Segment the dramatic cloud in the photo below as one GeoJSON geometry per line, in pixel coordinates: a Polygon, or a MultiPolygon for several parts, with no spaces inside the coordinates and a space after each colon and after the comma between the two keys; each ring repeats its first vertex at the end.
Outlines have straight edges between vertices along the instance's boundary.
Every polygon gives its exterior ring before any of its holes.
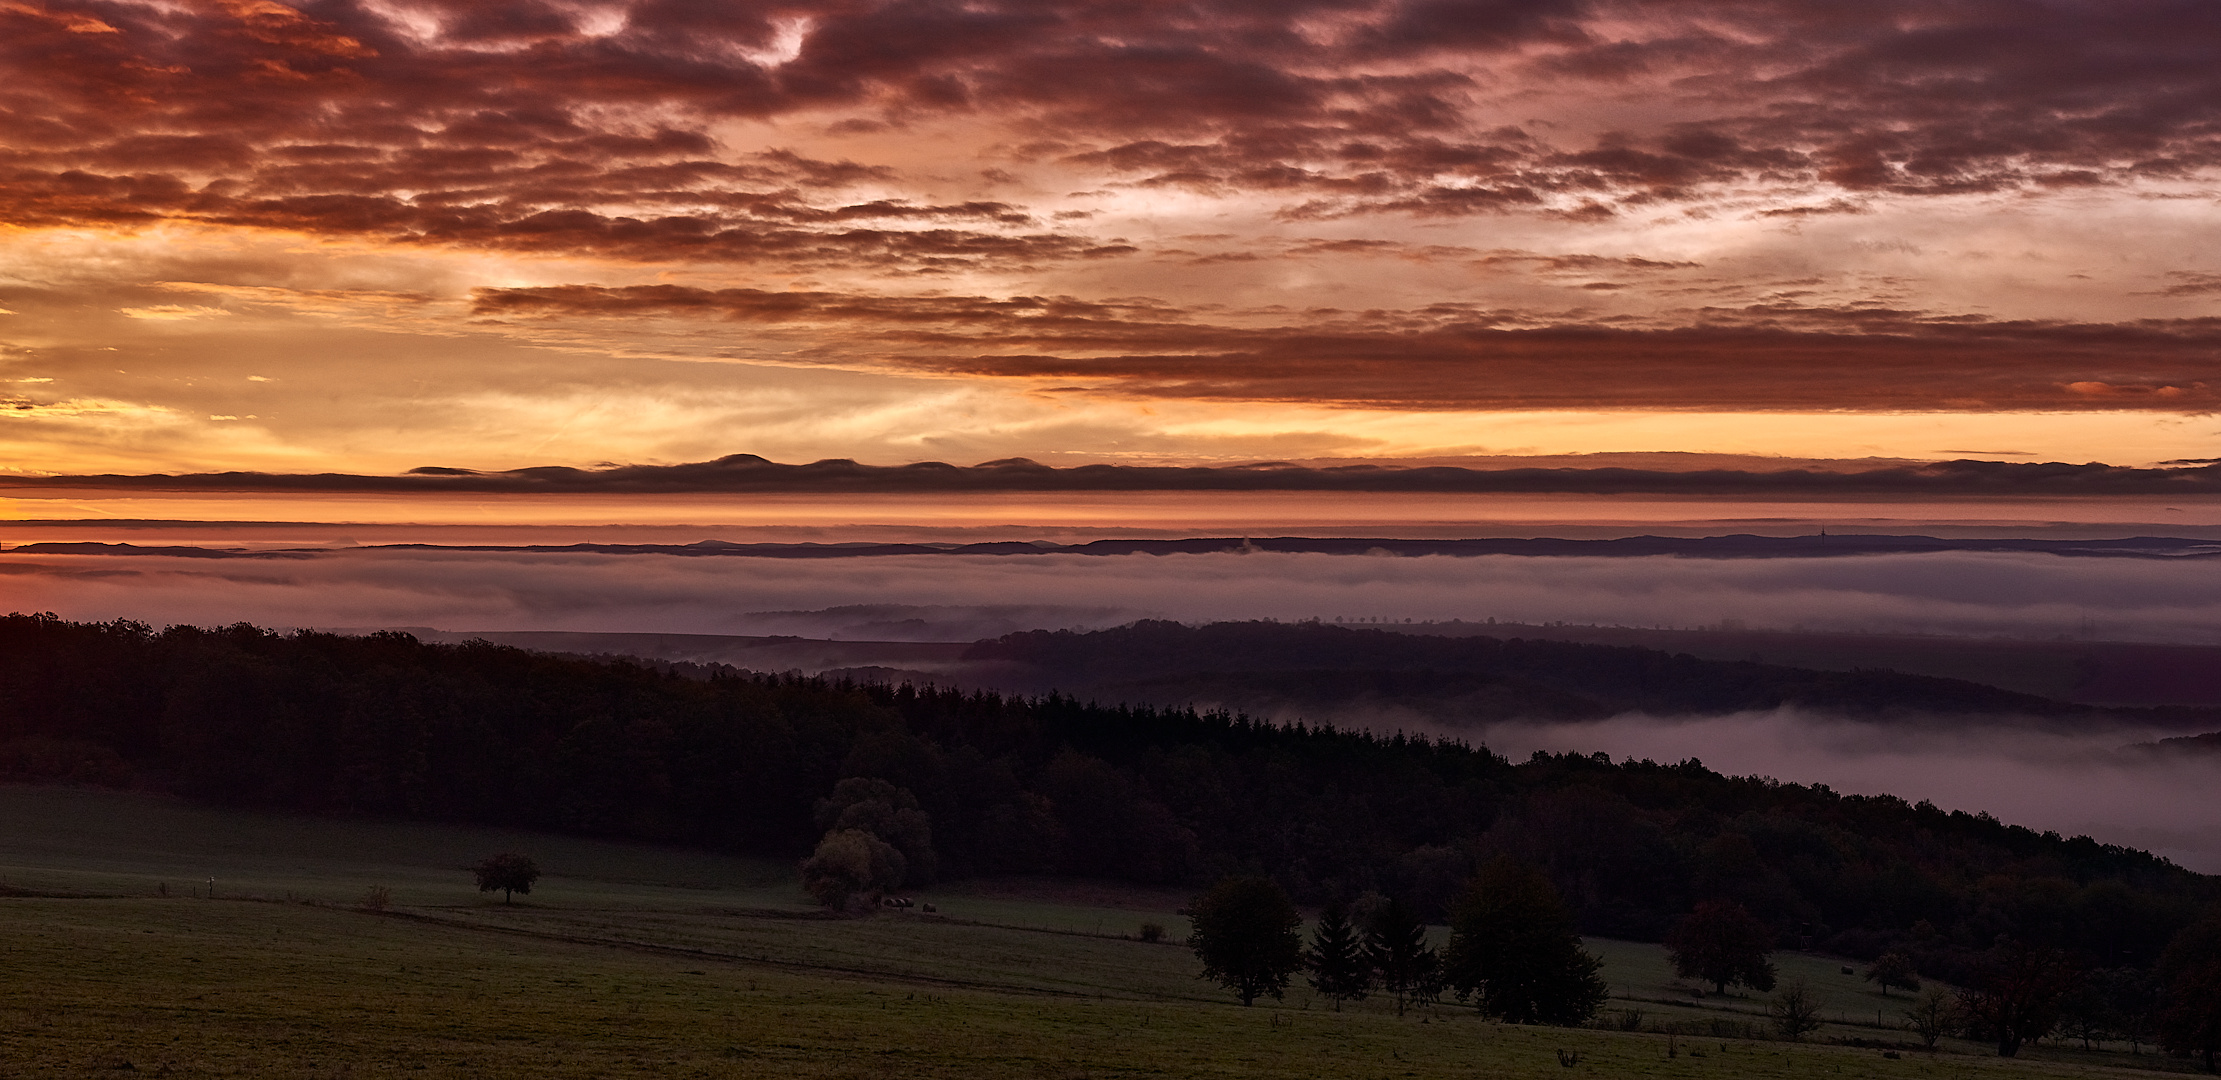
{"type": "MultiPolygon", "coordinates": [[[[1026,453],[1229,460],[1280,438],[1354,454],[1385,452],[1356,411],[1550,411],[1586,422],[1621,411],[2204,416],[2221,390],[2214,251],[2221,250],[2221,16],[2200,0],[1828,3],[1823,0],[1202,0],[1172,6],[1087,0],[822,0],[717,6],[648,0],[597,2],[13,0],[0,15],[0,379],[16,468],[75,472],[115,458],[333,470],[399,439],[512,465],[486,448],[560,445],[566,464],[778,450],[729,433],[813,426],[830,455],[893,459],[921,412],[947,426],[935,438],[1026,453]],[[804,369],[855,374],[904,407],[826,408],[861,395],[791,374],[804,369]],[[254,393],[214,389],[246,355],[261,356],[254,393]],[[581,399],[640,422],[589,423],[581,399]],[[1203,414],[1248,442],[1197,436],[1203,414]],[[1163,401],[1194,408],[1178,423],[1150,411],[1163,401]]],[[[2201,433],[2173,432],[2159,458],[2199,456],[2201,433]]],[[[1684,434],[1646,449],[1750,450],[1684,434]]],[[[1485,439],[1400,448],[1469,453],[1485,439]]],[[[1893,440],[1883,456],[1948,456],[1893,440]]]]}
{"type": "MultiPolygon", "coordinates": [[[[1269,193],[1293,216],[1547,212],[1595,216],[1762,184],[1818,195],[1933,194],[2105,185],[2198,174],[2221,154],[2212,51],[2221,20],[2196,0],[2052,4],[2036,9],[1967,2],[1840,6],[1809,0],[1710,3],[1392,0],[1244,4],[823,2],[712,8],[673,4],[278,3],[250,0],[186,7],[61,0],[10,4],[3,14],[14,80],[5,98],[16,123],[11,219],[111,223],[160,217],[393,236],[440,243],[747,259],[795,239],[776,223],[870,219],[1027,222],[1028,214],[997,204],[856,203],[794,195],[885,176],[875,165],[719,156],[721,123],[805,119],[856,135],[949,122],[1000,130],[1007,160],[1053,160],[1122,184],[1269,193]],[[1645,103],[1601,124],[1587,105],[1645,103]],[[1575,106],[1554,117],[1538,93],[1575,106]]],[[[835,224],[826,243],[883,251],[880,230],[852,234],[835,224]]],[[[911,253],[989,236],[956,228],[911,253]]]]}

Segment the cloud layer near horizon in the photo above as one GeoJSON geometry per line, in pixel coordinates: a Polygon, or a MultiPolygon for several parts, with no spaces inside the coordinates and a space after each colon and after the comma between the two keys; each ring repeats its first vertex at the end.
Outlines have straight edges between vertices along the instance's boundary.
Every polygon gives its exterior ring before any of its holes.
{"type": "MultiPolygon", "coordinates": [[[[2221,15],[2197,0],[1831,4],[1820,0],[1196,0],[1176,4],[805,0],[747,5],[567,2],[23,0],[0,15],[0,334],[0,451],[32,471],[210,468],[381,471],[400,443],[507,469],[535,450],[564,461],[700,459],[743,449],[897,461],[991,444],[987,453],[1205,459],[1342,454],[1581,448],[1570,434],[1510,445],[1485,425],[1491,411],[2145,413],[2156,426],[2210,411],[2221,388],[2220,245],[2221,15]],[[1351,410],[1457,412],[1477,417],[1397,436],[1351,410]]],[[[1942,457],[1959,425],[1876,453],[1942,457]]],[[[1684,431],[1685,443],[1615,449],[1751,449],[1684,431]]],[[[2213,430],[2170,434],[2183,457],[2213,430]]]]}
{"type": "Polygon", "coordinates": [[[1184,620],[1355,618],[1684,626],[1735,618],[1755,627],[2046,637],[2094,632],[2114,640],[2221,642],[2221,591],[2208,560],[2092,560],[2023,553],[1955,552],[1826,559],[1689,559],[1669,557],[1384,557],[1290,553],[1020,557],[941,555],[812,560],[363,548],[271,560],[23,553],[0,554],[0,579],[12,610],[53,610],[67,618],[222,624],[241,620],[276,626],[425,626],[454,631],[527,630],[736,634],[793,633],[791,619],[750,616],[863,604],[992,609],[1023,602],[1041,628],[1100,627],[1150,617],[1184,620]]]}

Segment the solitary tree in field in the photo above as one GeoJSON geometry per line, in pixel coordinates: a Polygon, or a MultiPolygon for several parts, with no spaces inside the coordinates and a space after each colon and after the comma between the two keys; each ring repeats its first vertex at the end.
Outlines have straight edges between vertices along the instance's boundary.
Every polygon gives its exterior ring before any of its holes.
{"type": "Polygon", "coordinates": [[[1307,981],[1323,996],[1334,1002],[1337,1012],[1345,1000],[1363,1000],[1371,987],[1372,971],[1356,929],[1350,920],[1347,905],[1336,903],[1325,910],[1314,930],[1311,944],[1304,956],[1304,965],[1308,972],[1307,981]]]}
{"type": "Polygon", "coordinates": [[[1921,987],[1913,961],[1908,954],[1900,950],[1892,950],[1881,955],[1869,968],[1864,975],[1865,980],[1877,983],[1886,997],[1892,987],[1902,988],[1910,992],[1918,992],[1921,987]]]}
{"type": "Polygon", "coordinates": [[[1426,929],[1409,905],[1398,899],[1393,899],[1378,914],[1366,937],[1365,952],[1383,990],[1394,996],[1398,1015],[1402,1015],[1409,1003],[1434,1001],[1440,994],[1442,979],[1438,955],[1426,943],[1426,929]]]}
{"type": "Polygon", "coordinates": [[[1700,902],[1692,913],[1679,921],[1668,934],[1665,942],[1677,976],[1713,983],[1716,993],[1723,993],[1729,984],[1740,984],[1762,993],[1773,990],[1777,978],[1769,956],[1774,947],[1771,931],[1738,903],[1722,900],[1700,902]]]}
{"type": "Polygon", "coordinates": [[[506,904],[513,903],[513,895],[519,893],[528,894],[542,873],[530,857],[515,853],[504,853],[487,857],[473,868],[479,892],[504,891],[506,904]]]}
{"type": "Polygon", "coordinates": [[[1302,960],[1301,917],[1287,896],[1270,880],[1259,877],[1226,878],[1191,902],[1190,917],[1193,929],[1189,944],[1205,967],[1202,974],[1235,993],[1249,1007],[1261,993],[1279,999],[1302,960]]]}
{"type": "Polygon", "coordinates": [[[1548,879],[1537,868],[1501,857],[1478,873],[1452,911],[1452,936],[1445,951],[1444,974],[1460,1000],[1477,994],[1480,1011],[1514,1023],[1581,1024],[1592,1018],[1607,998],[1607,988],[1598,973],[1602,962],[1584,950],[1571,918],[1548,879]]]}
{"type": "Polygon", "coordinates": [[[1804,981],[1792,981],[1769,1003],[1768,1010],[1773,1019],[1776,1032],[1783,1038],[1795,1041],[1821,1026],[1821,1010],[1825,1000],[1812,992],[1804,981]]]}

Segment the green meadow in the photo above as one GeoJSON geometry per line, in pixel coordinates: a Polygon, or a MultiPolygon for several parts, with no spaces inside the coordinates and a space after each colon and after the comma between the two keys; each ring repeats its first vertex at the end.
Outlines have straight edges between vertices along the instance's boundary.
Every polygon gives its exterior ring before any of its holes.
{"type": "Polygon", "coordinates": [[[1298,988],[1284,1001],[1247,1009],[1200,979],[1185,947],[1137,940],[1143,922],[1165,925],[1168,943],[1185,936],[1181,893],[1034,879],[966,882],[914,894],[939,910],[826,919],[807,903],[788,864],[534,833],[220,811],[147,794],[0,785],[0,1075],[643,1077],[1991,1077],[2112,1075],[2187,1068],[2173,1058],[2042,1045],[2009,1062],[1950,1040],[1935,1054],[1899,1048],[1904,993],[1885,998],[1829,957],[1777,954],[1784,979],[1801,979],[1826,1000],[1827,1025],[1798,1044],[1766,1039],[1763,999],[1693,996],[1652,945],[1592,939],[1615,997],[1594,1029],[1523,1028],[1494,1024],[1452,1004],[1398,1014],[1378,997],[1337,1011],[1298,988]],[[504,849],[532,854],[547,875],[513,906],[475,892],[468,866],[504,849]]]}

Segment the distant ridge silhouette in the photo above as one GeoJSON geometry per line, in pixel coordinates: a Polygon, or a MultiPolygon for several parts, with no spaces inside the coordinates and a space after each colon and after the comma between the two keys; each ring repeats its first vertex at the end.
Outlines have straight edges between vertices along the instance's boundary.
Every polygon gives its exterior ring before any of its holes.
{"type": "MultiPolygon", "coordinates": [[[[928,555],[1019,556],[1054,554],[1101,556],[1141,554],[1289,553],[1364,556],[1554,556],[1746,558],[1824,557],[1937,552],[2025,552],[2077,557],[2196,559],[2221,557],[2221,540],[2146,536],[2100,539],[1944,538],[1919,535],[1830,534],[1781,537],[1746,534],[1699,537],[1638,536],[1610,539],[1510,538],[1426,539],[1315,537],[1216,537],[1107,539],[1075,544],[1023,541],[964,543],[739,543],[711,539],[688,544],[447,545],[413,543],[363,546],[349,550],[432,550],[622,554],[809,559],[928,555]]],[[[259,549],[91,542],[38,542],[5,549],[11,554],[153,555],[194,558],[308,558],[330,553],[330,548],[259,549]]]]}

